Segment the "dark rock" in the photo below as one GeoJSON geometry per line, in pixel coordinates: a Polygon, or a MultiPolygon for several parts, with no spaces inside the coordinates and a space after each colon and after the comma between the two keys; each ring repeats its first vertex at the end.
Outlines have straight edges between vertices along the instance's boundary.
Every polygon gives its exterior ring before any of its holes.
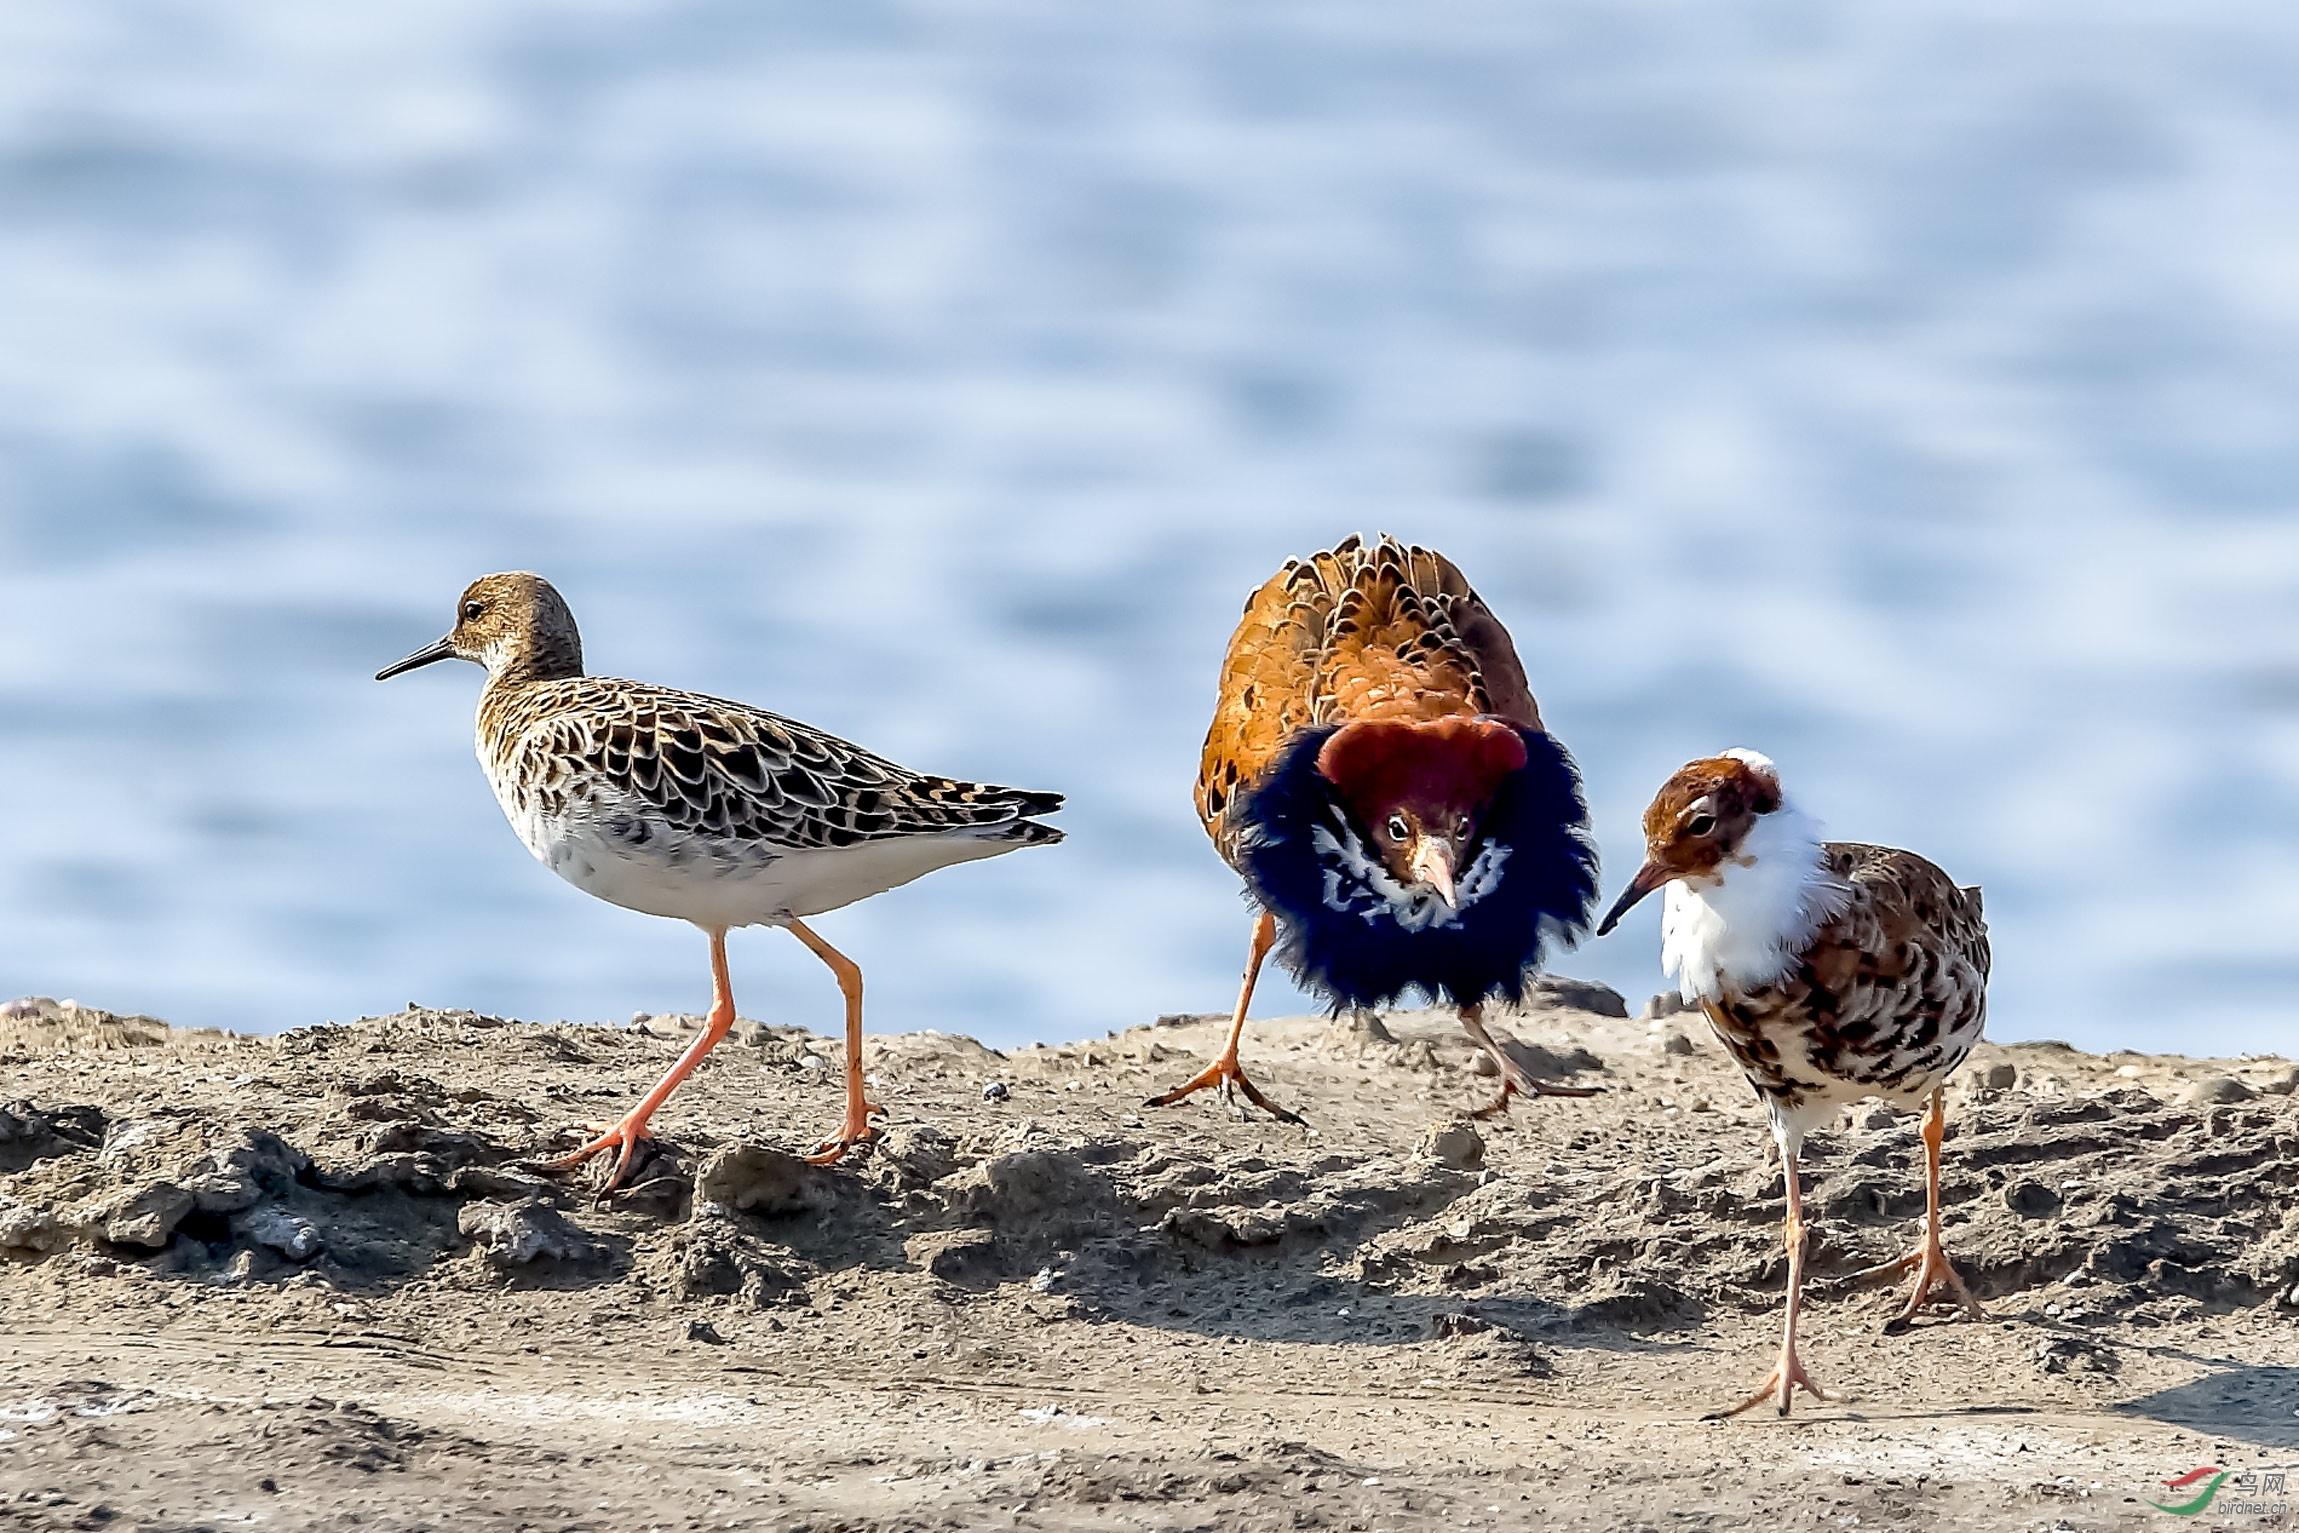
{"type": "Polygon", "coordinates": [[[472,1203],[459,1211],[457,1231],[474,1242],[494,1265],[507,1269],[542,1262],[569,1262],[585,1259],[594,1253],[591,1240],[552,1205],[540,1198],[513,1203],[472,1203]]]}
{"type": "Polygon", "coordinates": [[[1109,1182],[1075,1154],[1061,1149],[1011,1151],[959,1174],[948,1183],[947,1200],[953,1213],[988,1223],[1003,1231],[1051,1236],[1104,1223],[1114,1202],[1109,1182]]]}
{"type": "Polygon", "coordinates": [[[47,1254],[64,1249],[71,1242],[71,1234],[50,1211],[29,1206],[0,1195],[0,1249],[47,1254]]]}
{"type": "Polygon", "coordinates": [[[195,1199],[181,1187],[164,1181],[126,1189],[107,1198],[83,1216],[82,1224],[113,1244],[138,1246],[156,1250],[166,1245],[179,1224],[196,1209],[195,1199]]]}
{"type": "Polygon", "coordinates": [[[245,1241],[270,1250],[293,1262],[306,1262],[317,1256],[324,1247],[324,1240],[316,1226],[300,1215],[276,1204],[252,1210],[233,1222],[234,1231],[245,1241]]]}
{"type": "Polygon", "coordinates": [[[874,1146],[876,1152],[869,1164],[875,1174],[881,1175],[896,1193],[924,1189],[952,1174],[959,1164],[958,1143],[945,1131],[931,1124],[904,1122],[885,1129],[874,1146]]]}
{"type": "Polygon", "coordinates": [[[235,1214],[254,1206],[267,1194],[287,1190],[307,1164],[306,1158],[268,1131],[245,1133],[239,1143],[212,1150],[182,1179],[182,1187],[193,1196],[200,1212],[235,1214]]]}
{"type": "Polygon", "coordinates": [[[694,1183],[696,1203],[773,1218],[786,1217],[827,1206],[833,1199],[825,1176],[798,1156],[762,1145],[733,1145],[715,1152],[704,1164],[694,1183]]]}
{"type": "Polygon", "coordinates": [[[738,1223],[725,1217],[703,1213],[681,1225],[668,1253],[668,1286],[677,1297],[686,1299],[739,1298],[756,1308],[764,1308],[805,1292],[784,1256],[738,1223]]]}
{"type": "Polygon", "coordinates": [[[2121,1362],[2119,1355],[2109,1347],[2083,1337],[2058,1336],[2045,1339],[2037,1346],[2037,1361],[2044,1373],[2058,1375],[2074,1372],[2113,1374],[2120,1370],[2121,1362]]]}
{"type": "Polygon", "coordinates": [[[985,1230],[964,1230],[937,1237],[925,1262],[926,1269],[936,1278],[965,1287],[977,1287],[1003,1276],[1009,1265],[1004,1258],[1002,1246],[994,1234],[985,1230]]]}
{"type": "Polygon", "coordinates": [[[1601,1016],[1625,1019],[1630,1015],[1626,1000],[1615,990],[1600,983],[1549,975],[1538,977],[1532,989],[1532,996],[1549,1005],[1573,1008],[1601,1016]]]}
{"type": "Polygon", "coordinates": [[[108,1126],[102,1112],[90,1106],[67,1106],[45,1111],[27,1101],[19,1100],[0,1106],[0,1171],[19,1171],[38,1161],[101,1146],[108,1126]]]}
{"type": "Polygon", "coordinates": [[[1456,1118],[1450,1121],[1434,1124],[1423,1134],[1419,1147],[1419,1153],[1444,1165],[1459,1170],[1476,1170],[1484,1165],[1486,1147],[1482,1136],[1469,1120],[1456,1118]]]}
{"type": "Polygon", "coordinates": [[[456,1195],[474,1198],[510,1201],[532,1197],[549,1197],[556,1185],[549,1179],[531,1172],[506,1167],[474,1165],[456,1168],[447,1178],[447,1187],[456,1195]]]}

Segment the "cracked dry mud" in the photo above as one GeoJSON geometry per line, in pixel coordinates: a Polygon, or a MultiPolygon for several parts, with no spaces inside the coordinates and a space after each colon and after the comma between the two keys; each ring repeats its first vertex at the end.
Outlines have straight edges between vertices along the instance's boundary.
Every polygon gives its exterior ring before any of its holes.
{"type": "Polygon", "coordinates": [[[1008,1055],[932,1033],[870,1040],[869,1066],[894,1114],[874,1154],[832,1171],[793,1158],[838,1112],[836,1044],[747,1022],[657,1119],[666,1137],[629,1192],[606,1206],[527,1163],[580,1122],[611,1117],[671,1060],[691,1020],[580,1028],[423,1011],[254,1040],[36,1001],[0,1012],[0,1527],[11,1529],[1091,1529],[1818,1526],[2079,1529],[2149,1526],[2162,1481],[2199,1465],[2290,1465],[2299,1451],[2299,1071],[2284,1061],[2088,1055],[2052,1043],[1984,1048],[1950,1093],[1948,1244],[1992,1316],[1880,1336],[1894,1294],[1843,1280],[1911,1242],[1922,1207],[1915,1120],[1862,1107],[1808,1152],[1814,1244],[1805,1360],[1847,1403],[1702,1425],[1767,1367],[1784,1275],[1777,1178],[1754,1099],[1690,1018],[1625,1019],[1610,992],[1562,983],[1509,1025],[1539,1070],[1607,1088],[1589,1101],[1526,1101],[1502,1124],[1461,1121],[1493,1086],[1446,1017],[1396,1012],[1378,1029],[1314,1018],[1254,1025],[1248,1067],[1311,1133],[1197,1102],[1161,1112],[1138,1104],[1203,1063],[1219,1024],[1198,1018],[1008,1055]]]}

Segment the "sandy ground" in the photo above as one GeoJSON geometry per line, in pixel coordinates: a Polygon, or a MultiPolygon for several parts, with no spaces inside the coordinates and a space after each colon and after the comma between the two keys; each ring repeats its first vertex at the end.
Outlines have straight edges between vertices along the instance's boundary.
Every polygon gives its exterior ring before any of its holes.
{"type": "MultiPolygon", "coordinates": [[[[1687,1018],[1628,1019],[1610,992],[1564,985],[1510,1025],[1540,1066],[1607,1089],[1589,1101],[1539,1100],[1472,1130],[1458,1116],[1494,1088],[1445,1017],[1398,1013],[1379,1032],[1318,1018],[1255,1024],[1249,1046],[1263,1086],[1316,1125],[1308,1134],[1203,1102],[1157,1112],[1140,1099],[1192,1072],[1218,1040],[1212,1019],[1173,1019],[1102,1041],[1004,1054],[939,1034],[872,1039],[869,1064],[893,1120],[877,1154],[831,1172],[789,1158],[836,1118],[838,1046],[808,1033],[746,1024],[657,1120],[668,1138],[635,1190],[607,1207],[522,1165],[575,1124],[616,1115],[674,1056],[689,1019],[587,1029],[427,1011],[249,1040],[29,1001],[0,1017],[0,1529],[707,1529],[2110,1528],[2181,1525],[2145,1505],[2184,1470],[2299,1463],[2299,1071],[2284,1061],[2088,1055],[2050,1043],[1983,1049],[1952,1094],[1948,1240],[1992,1314],[1881,1336],[1897,1290],[1850,1288],[1846,1274],[1907,1248],[1922,1210],[1914,1120],[1861,1109],[1808,1155],[1816,1238],[1806,1361],[1848,1401],[1704,1424],[1765,1370],[1783,1283],[1777,1180],[1753,1098],[1687,1018]]],[[[2194,1525],[2263,1524],[2232,1487],[2194,1525]]]]}

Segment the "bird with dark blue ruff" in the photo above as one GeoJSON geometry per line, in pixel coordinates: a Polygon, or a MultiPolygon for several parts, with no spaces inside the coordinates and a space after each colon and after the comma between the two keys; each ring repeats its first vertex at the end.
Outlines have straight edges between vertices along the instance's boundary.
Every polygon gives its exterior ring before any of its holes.
{"type": "Polygon", "coordinates": [[[1430,549],[1351,537],[1329,550],[1289,563],[1250,597],[1228,649],[1195,792],[1199,816],[1220,854],[1240,875],[1256,913],[1244,978],[1224,1050],[1204,1072],[1148,1105],[1169,1106],[1208,1086],[1238,1093],[1284,1121],[1302,1120],[1269,1100],[1240,1067],[1239,1044],[1256,981],[1270,952],[1334,1012],[1379,1010],[1415,994],[1457,1008],[1466,1031],[1500,1066],[1501,1092],[1477,1114],[1501,1112],[1515,1095],[1590,1096],[1591,1091],[1536,1080],[1496,1040],[1484,1019],[1488,1005],[1521,1002],[1547,955],[1585,934],[1598,888],[1597,862],[1578,772],[1566,749],[1545,729],[1511,637],[1452,562],[1430,549]]]}

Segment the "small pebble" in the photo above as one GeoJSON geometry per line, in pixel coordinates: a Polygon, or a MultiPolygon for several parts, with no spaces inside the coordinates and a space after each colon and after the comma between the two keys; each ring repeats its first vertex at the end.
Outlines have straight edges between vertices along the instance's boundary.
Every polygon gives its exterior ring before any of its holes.
{"type": "Polygon", "coordinates": [[[1005,1082],[993,1080],[984,1084],[981,1089],[981,1099],[986,1102],[1000,1102],[1008,1100],[1011,1095],[1011,1089],[1005,1082]]]}

